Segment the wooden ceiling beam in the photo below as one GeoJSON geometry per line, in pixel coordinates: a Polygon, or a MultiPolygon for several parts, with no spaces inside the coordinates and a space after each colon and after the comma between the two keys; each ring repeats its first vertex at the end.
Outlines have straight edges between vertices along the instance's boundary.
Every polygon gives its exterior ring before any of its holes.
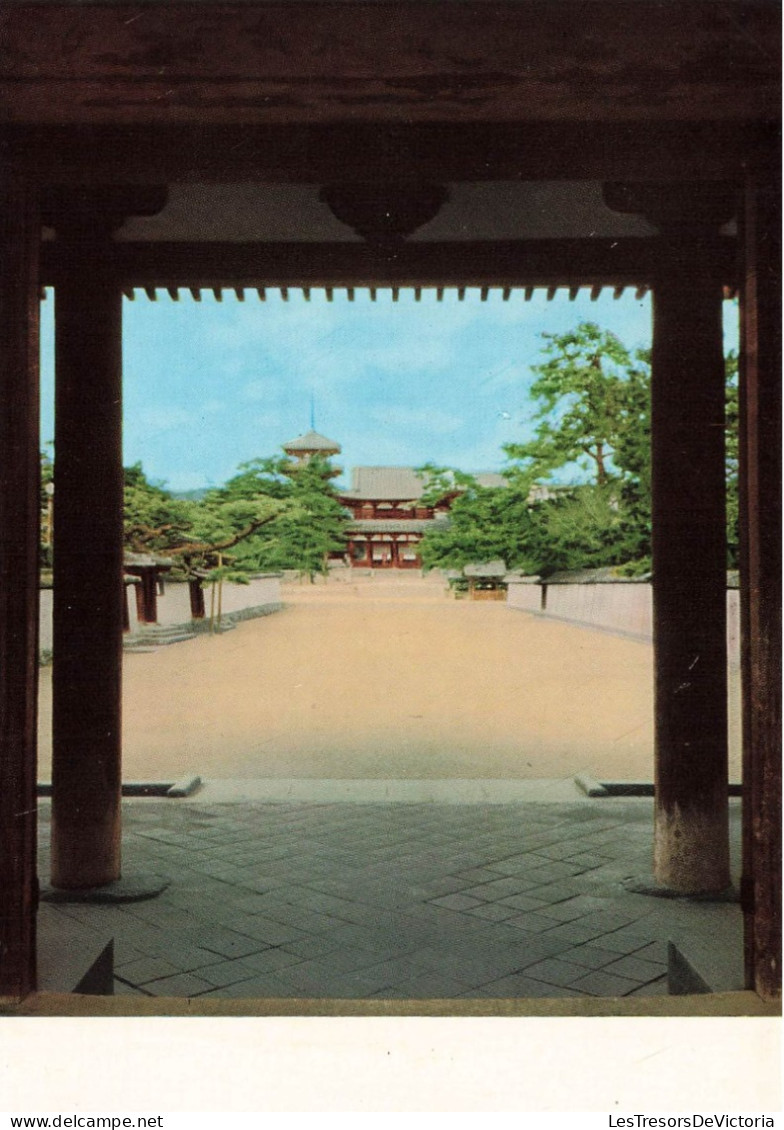
{"type": "MultiPolygon", "coordinates": [[[[233,288],[263,288],[326,287],[328,300],[334,287],[413,287],[436,286],[480,287],[543,286],[577,286],[650,287],[661,266],[660,244],[656,238],[606,239],[404,243],[391,253],[352,243],[191,243],[114,242],[106,251],[102,269],[111,270],[121,287],[192,287],[208,289],[233,288]]],[[[718,278],[727,286],[737,285],[737,250],[734,238],[721,236],[714,241],[710,260],[718,278]]],[[[45,241],[41,253],[41,284],[54,285],[68,271],[67,252],[55,241],[45,241]]]]}
{"type": "Polygon", "coordinates": [[[232,122],[362,121],[373,124],[406,121],[567,120],[640,123],[692,120],[752,120],[777,114],[780,106],[779,55],[780,13],[776,4],[736,0],[731,4],[700,0],[678,3],[644,0],[619,5],[618,0],[593,0],[588,22],[584,0],[501,0],[444,5],[429,3],[177,3],[52,4],[5,2],[0,92],[6,120],[26,122],[52,121],[210,122],[220,125],[232,122]]]}
{"type": "Polygon", "coordinates": [[[777,122],[716,123],[598,124],[578,121],[468,124],[438,123],[376,127],[360,123],[262,126],[138,125],[59,126],[6,124],[0,130],[0,154],[39,184],[138,184],[254,182],[319,184],[398,180],[415,173],[420,180],[440,183],[503,180],[647,180],[654,169],[657,181],[724,180],[742,176],[744,167],[777,146],[777,122]]]}

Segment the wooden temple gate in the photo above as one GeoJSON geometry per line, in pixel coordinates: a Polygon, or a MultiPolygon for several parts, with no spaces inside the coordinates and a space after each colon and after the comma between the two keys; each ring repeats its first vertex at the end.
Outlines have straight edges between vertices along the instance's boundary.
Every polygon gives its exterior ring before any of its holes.
{"type": "Polygon", "coordinates": [[[780,993],[780,373],[777,72],[767,49],[776,32],[776,13],[763,4],[730,3],[735,23],[698,0],[673,8],[638,0],[633,19],[617,20],[618,5],[595,0],[590,44],[574,43],[579,3],[408,4],[405,31],[387,4],[324,4],[6,5],[3,71],[0,327],[4,349],[0,377],[0,820],[3,849],[1,993],[21,998],[35,988],[35,767],[39,473],[37,338],[39,289],[52,284],[56,293],[57,471],[52,882],[64,888],[95,888],[120,877],[122,569],[121,316],[122,292],[233,287],[237,292],[272,287],[548,287],[651,287],[654,297],[652,384],[656,740],[655,881],[680,893],[721,892],[729,883],[726,714],[722,299],[725,286],[739,289],[742,310],[741,441],[744,746],[744,907],[747,987],[770,999],[780,993]],[[645,238],[404,241],[446,200],[443,183],[598,181],[611,210],[646,217],[655,233],[645,238]],[[325,200],[366,242],[119,241],[112,236],[128,216],[154,215],[164,209],[168,185],[320,184],[325,200]],[[597,43],[620,70],[594,59],[597,43]],[[42,222],[55,236],[41,242],[42,222]]]}

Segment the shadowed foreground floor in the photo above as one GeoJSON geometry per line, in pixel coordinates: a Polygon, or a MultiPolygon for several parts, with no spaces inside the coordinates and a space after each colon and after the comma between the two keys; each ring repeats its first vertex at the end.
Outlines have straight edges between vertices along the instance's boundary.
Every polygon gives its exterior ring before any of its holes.
{"type": "MultiPolygon", "coordinates": [[[[711,904],[651,898],[626,891],[623,879],[650,874],[651,801],[575,798],[573,803],[467,804],[325,804],[213,803],[209,787],[191,799],[124,802],[124,871],[163,874],[171,884],[157,900],[123,905],[46,905],[48,916],[66,915],[115,939],[116,990],[121,993],[202,998],[493,999],[654,995],[665,992],[666,943],[694,932],[739,935],[740,911],[737,904],[711,904]]],[[[43,804],[41,830],[42,876],[48,873],[48,803],[43,804]]],[[[740,807],[733,801],[733,826],[736,855],[740,807]]]]}

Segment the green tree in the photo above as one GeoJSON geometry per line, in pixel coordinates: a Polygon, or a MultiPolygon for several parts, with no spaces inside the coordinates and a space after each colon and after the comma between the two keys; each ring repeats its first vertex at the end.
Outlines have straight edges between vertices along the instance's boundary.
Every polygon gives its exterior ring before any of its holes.
{"type": "Polygon", "coordinates": [[[529,560],[532,564],[531,571],[544,577],[558,571],[603,567],[627,567],[623,570],[642,574],[650,569],[649,546],[649,527],[625,500],[615,484],[600,486],[590,484],[573,487],[550,498],[534,503],[531,509],[528,542],[529,560]]]}
{"type": "MultiPolygon", "coordinates": [[[[650,569],[651,508],[650,405],[650,351],[641,349],[632,354],[616,337],[592,323],[583,323],[565,335],[543,334],[545,360],[533,369],[537,375],[530,392],[538,402],[536,435],[530,443],[506,446],[506,452],[525,473],[545,482],[554,472],[566,473],[571,464],[588,473],[589,482],[538,506],[531,533],[538,532],[539,572],[581,567],[627,565],[632,572],[650,569]]],[[[738,564],[738,358],[731,352],[726,358],[726,459],[728,566],[738,564]]]]}
{"type": "Polygon", "coordinates": [[[587,321],[565,334],[544,334],[543,362],[533,366],[535,377],[530,393],[536,403],[534,438],[526,443],[506,445],[504,449],[518,471],[541,483],[578,471],[587,481],[537,503],[532,511],[529,544],[537,572],[543,575],[562,569],[620,565],[637,560],[641,570],[649,567],[651,518],[650,511],[650,356],[647,350],[632,352],[614,335],[587,321]]]}
{"type": "Polygon", "coordinates": [[[54,466],[50,453],[45,450],[40,453],[40,516],[39,561],[42,568],[46,570],[51,568],[53,561],[52,547],[53,533],[53,488],[54,466]]]}
{"type": "Polygon", "coordinates": [[[124,536],[126,549],[140,553],[165,553],[180,544],[190,533],[198,504],[189,501],[177,499],[161,485],[151,482],[144,471],[140,461],[124,469],[124,536]]]}
{"type": "Polygon", "coordinates": [[[448,521],[437,521],[430,526],[420,546],[422,562],[426,568],[440,567],[461,568],[467,564],[502,559],[509,568],[528,568],[532,561],[530,547],[532,523],[528,484],[521,478],[505,487],[483,487],[471,476],[455,471],[455,479],[459,477],[462,489],[453,502],[448,521]]]}
{"type": "Polygon", "coordinates": [[[346,543],[345,528],[348,519],[331,484],[334,472],[328,460],[316,457],[299,466],[284,457],[267,457],[253,460],[240,466],[236,475],[223,487],[207,496],[206,506],[219,508],[220,518],[230,514],[239,524],[273,510],[273,520],[248,536],[237,548],[236,564],[249,569],[296,569],[313,581],[316,575],[326,573],[330,554],[343,551],[346,543]]]}
{"type": "Polygon", "coordinates": [[[534,438],[526,443],[505,445],[506,454],[542,482],[556,471],[575,463],[600,488],[617,479],[645,476],[649,461],[646,455],[650,421],[649,396],[650,366],[648,352],[638,350],[633,356],[618,338],[594,323],[585,322],[565,334],[544,333],[543,362],[531,367],[536,375],[529,394],[536,403],[534,438]]]}
{"type": "Polygon", "coordinates": [[[317,574],[326,575],[330,554],[345,551],[348,516],[337,497],[331,482],[333,471],[328,460],[314,457],[302,466],[289,467],[287,472],[290,478],[290,492],[287,497],[288,508],[274,524],[267,560],[277,568],[296,569],[313,583],[317,574]]]}
{"type": "Polygon", "coordinates": [[[728,564],[729,568],[737,568],[739,561],[739,392],[738,383],[739,369],[737,352],[731,351],[726,358],[726,387],[725,464],[727,487],[727,532],[728,564]]]}
{"type": "Polygon", "coordinates": [[[512,567],[543,575],[564,569],[640,562],[640,570],[649,567],[650,539],[650,363],[647,351],[630,352],[617,337],[587,321],[566,334],[544,334],[543,361],[533,367],[536,376],[530,392],[536,404],[534,438],[526,443],[504,446],[512,465],[505,472],[509,486],[484,491],[453,471],[425,466],[432,497],[450,487],[461,492],[452,506],[449,526],[429,532],[422,545],[425,564],[459,565],[499,557],[512,567]],[[587,482],[569,487],[553,485],[553,476],[573,473],[576,467],[587,482]],[[533,488],[549,484],[549,494],[533,488]]]}
{"type": "Polygon", "coordinates": [[[191,578],[214,570],[225,556],[226,564],[222,572],[232,580],[243,581],[253,569],[253,563],[246,560],[242,551],[232,552],[276,519],[284,504],[267,496],[250,501],[221,497],[217,491],[203,500],[178,499],[162,486],[149,482],[141,463],[125,469],[125,545],[131,552],[150,553],[172,558],[173,576],[191,578]]]}
{"type": "MultiPolygon", "coordinates": [[[[499,557],[509,565],[545,576],[559,570],[607,566],[635,575],[651,570],[650,352],[646,350],[629,351],[618,338],[592,323],[582,323],[566,334],[544,334],[544,361],[533,367],[536,377],[530,392],[536,404],[534,438],[526,443],[504,446],[512,465],[505,471],[509,487],[483,491],[469,475],[429,464],[419,470],[425,482],[425,501],[431,504],[451,494],[455,499],[448,524],[434,526],[421,545],[425,565],[454,567],[499,557]],[[566,477],[576,466],[587,481],[569,486],[553,486],[553,479],[566,477]],[[550,482],[550,497],[532,488],[550,482]]],[[[727,356],[726,464],[727,484],[728,565],[738,563],[738,408],[737,355],[727,356]]]]}
{"type": "Polygon", "coordinates": [[[291,494],[291,480],[287,472],[290,468],[289,460],[284,456],[257,457],[240,464],[235,474],[225,485],[210,492],[208,497],[224,502],[241,500],[250,501],[262,496],[275,499],[285,499],[291,494]]]}
{"type": "Polygon", "coordinates": [[[273,568],[268,559],[270,544],[275,541],[274,527],[276,520],[289,510],[290,483],[283,473],[284,459],[266,456],[240,464],[236,474],[223,486],[208,492],[203,498],[193,529],[194,535],[205,543],[219,548],[219,553],[231,548],[232,575],[236,580],[263,569],[273,568]]]}

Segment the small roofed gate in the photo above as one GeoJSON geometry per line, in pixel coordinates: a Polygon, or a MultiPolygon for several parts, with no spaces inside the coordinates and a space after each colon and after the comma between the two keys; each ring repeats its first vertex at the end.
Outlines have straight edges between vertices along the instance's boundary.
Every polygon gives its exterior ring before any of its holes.
{"type": "Polygon", "coordinates": [[[618,19],[618,3],[593,3],[591,35],[574,36],[586,13],[580,3],[533,0],[527,3],[406,5],[406,20],[388,4],[6,5],[0,91],[4,161],[0,321],[5,347],[0,374],[0,660],[1,819],[4,857],[1,990],[21,997],[35,987],[35,728],[38,502],[36,300],[39,284],[55,286],[57,311],[58,511],[56,561],[54,838],[53,881],[85,890],[117,879],[120,861],[120,646],[122,633],[121,294],[235,289],[239,298],[268,289],[356,287],[502,287],[507,298],[545,288],[652,287],[654,295],[653,432],[656,715],[655,878],[676,893],[717,892],[728,884],[724,613],[721,303],[724,287],[740,288],[742,310],[742,483],[745,746],[744,795],[744,898],[748,986],[768,998],[780,993],[780,588],[778,147],[778,13],[766,4],[717,5],[700,0],[678,7],[636,0],[633,19],[618,19]],[[72,660],[89,637],[91,658],[72,660]],[[40,214],[50,230],[38,242],[40,214]],[[82,578],[94,579],[89,602],[82,578]]]}

